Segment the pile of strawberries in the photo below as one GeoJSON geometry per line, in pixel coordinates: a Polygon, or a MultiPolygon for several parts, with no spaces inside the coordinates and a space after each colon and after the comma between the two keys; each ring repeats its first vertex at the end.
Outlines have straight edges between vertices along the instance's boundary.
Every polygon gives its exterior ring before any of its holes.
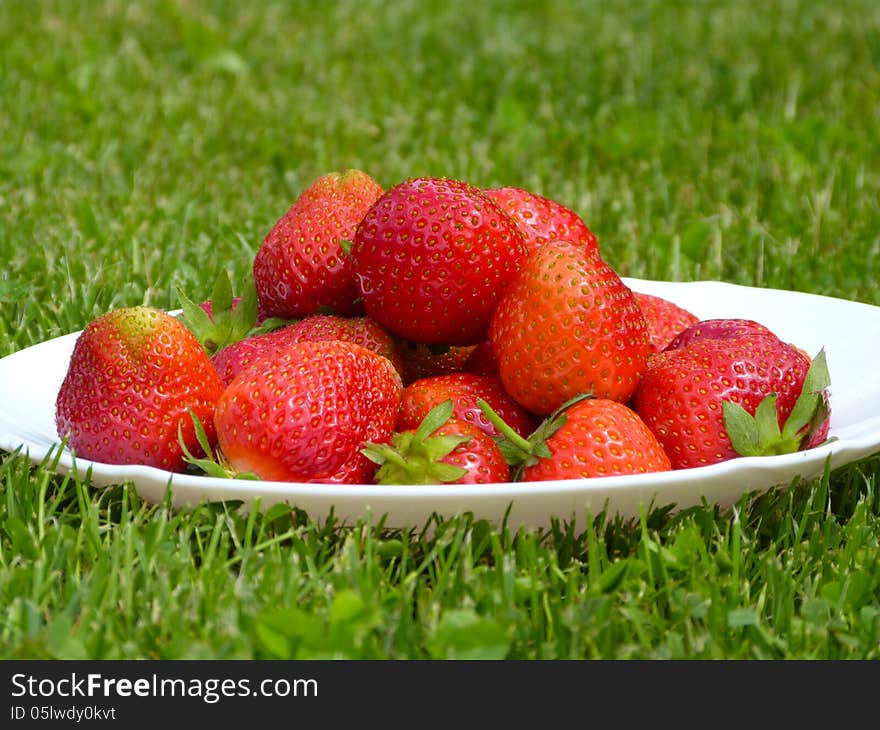
{"type": "Polygon", "coordinates": [[[703,320],[665,299],[631,291],[604,260],[596,237],[574,210],[518,187],[479,189],[463,181],[429,177],[407,179],[386,191],[363,171],[347,170],[314,180],[270,230],[255,255],[252,274],[236,298],[225,271],[218,279],[211,298],[197,304],[182,294],[180,318],[150,307],[119,308],[92,321],[78,338],[56,404],[57,431],[78,456],[107,463],[152,465],[168,470],[308,483],[385,484],[474,483],[564,479],[645,473],[706,465],[744,455],[786,453],[815,446],[826,439],[829,425],[829,380],[823,352],[813,358],[753,320],[740,319],[703,320]]]}

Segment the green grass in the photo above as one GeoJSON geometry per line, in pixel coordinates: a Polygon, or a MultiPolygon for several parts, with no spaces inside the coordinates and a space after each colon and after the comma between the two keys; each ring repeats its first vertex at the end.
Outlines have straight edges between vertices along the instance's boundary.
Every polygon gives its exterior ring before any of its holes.
{"type": "MultiPolygon", "coordinates": [[[[359,166],[387,187],[413,174],[448,175],[482,185],[519,184],[574,207],[597,234],[607,259],[622,275],[669,280],[712,279],[825,294],[880,305],[880,6],[870,0],[837,2],[362,2],[96,2],[4,0],[0,13],[0,357],[72,330],[113,307],[141,303],[176,307],[175,287],[206,295],[220,266],[243,277],[265,232],[311,180],[329,170],[359,166]]],[[[659,509],[630,523],[598,514],[581,533],[561,522],[548,531],[511,530],[462,516],[406,531],[385,529],[379,516],[346,526],[282,508],[242,516],[229,504],[178,511],[140,501],[128,483],[101,491],[5,452],[0,466],[0,656],[11,658],[355,657],[660,658],[880,658],[880,455],[765,495],[748,494],[730,511],[708,505],[673,515],[659,509]]]]}

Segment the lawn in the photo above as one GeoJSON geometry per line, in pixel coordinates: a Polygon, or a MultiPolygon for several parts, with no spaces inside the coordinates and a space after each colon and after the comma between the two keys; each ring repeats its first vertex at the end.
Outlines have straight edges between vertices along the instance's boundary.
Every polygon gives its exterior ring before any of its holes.
{"type": "MultiPolygon", "coordinates": [[[[206,295],[221,267],[241,281],[267,231],[310,181],[329,170],[360,167],[387,188],[411,175],[446,175],[486,187],[516,184],[575,208],[598,236],[605,258],[622,276],[679,281],[709,279],[829,295],[880,306],[880,5],[871,0],[730,2],[297,2],[3,0],[0,17],[0,357],[82,327],[111,308],[142,303],[174,309],[178,285],[195,297],[206,295]]],[[[579,530],[562,521],[545,530],[512,529],[463,515],[404,530],[386,528],[378,515],[347,526],[287,508],[241,514],[233,505],[209,504],[178,511],[141,501],[129,482],[101,491],[17,454],[0,452],[0,656],[7,658],[560,658],[877,659],[880,651],[880,454],[814,479],[744,496],[734,509],[701,506],[678,513],[657,510],[631,521],[600,513],[579,530]]]]}

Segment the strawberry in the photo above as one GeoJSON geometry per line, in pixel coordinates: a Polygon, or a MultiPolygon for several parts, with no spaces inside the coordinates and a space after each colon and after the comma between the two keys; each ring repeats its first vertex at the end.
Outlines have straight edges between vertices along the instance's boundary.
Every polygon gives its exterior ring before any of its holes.
{"type": "Polygon", "coordinates": [[[671,470],[670,459],[653,433],[636,413],[624,404],[609,399],[586,399],[567,409],[565,422],[547,438],[546,443],[550,456],[524,468],[522,480],[527,481],[550,480],[638,474],[671,470]]]}
{"type": "Polygon", "coordinates": [[[656,435],[670,458],[673,468],[680,469],[716,463],[742,455],[790,453],[815,442],[815,433],[827,433],[829,413],[827,389],[829,380],[823,352],[812,362],[800,349],[781,340],[773,334],[753,333],[731,337],[697,339],[684,346],[655,354],[649,362],[634,398],[635,409],[656,435]]]}
{"type": "Polygon", "coordinates": [[[361,170],[327,173],[313,182],[274,225],[263,241],[254,259],[253,272],[261,310],[267,317],[298,318],[327,309],[344,316],[361,313],[356,285],[348,257],[341,246],[341,241],[350,239],[362,217],[383,191],[376,181],[361,170]]]}
{"type": "Polygon", "coordinates": [[[396,335],[416,343],[462,346],[475,345],[485,339],[491,315],[504,288],[522,264],[527,250],[523,235],[507,214],[477,188],[463,181],[425,177],[404,181],[382,195],[366,214],[357,229],[351,249],[351,257],[366,313],[396,335]]]}
{"type": "Polygon", "coordinates": [[[775,336],[773,332],[764,325],[754,320],[738,318],[713,318],[715,319],[699,320],[685,328],[669,341],[664,349],[671,350],[684,347],[694,341],[701,339],[729,339],[751,334],[768,335],[775,336]]]}
{"type": "Polygon", "coordinates": [[[651,349],[646,322],[631,291],[614,271],[597,256],[590,256],[577,244],[566,241],[549,241],[527,260],[521,271],[504,292],[492,318],[489,335],[498,365],[499,376],[506,390],[523,406],[537,415],[547,415],[573,396],[590,391],[595,397],[625,402],[632,396],[651,349]]]}
{"type": "Polygon", "coordinates": [[[530,253],[534,252],[547,241],[566,240],[582,245],[589,254],[599,254],[598,241],[581,217],[561,203],[517,187],[484,188],[483,192],[497,203],[514,221],[524,234],[530,253]]]}
{"type": "Polygon", "coordinates": [[[255,364],[232,380],[219,399],[215,416],[219,445],[226,460],[238,471],[251,472],[266,480],[304,482],[363,482],[373,469],[359,450],[365,441],[384,442],[391,436],[399,406],[402,387],[399,375],[387,358],[354,343],[328,340],[293,343],[270,359],[255,364]]]}
{"type": "Polygon", "coordinates": [[[658,352],[662,350],[683,330],[699,321],[698,317],[689,311],[666,299],[661,297],[639,292],[632,292],[646,320],[653,351],[658,352]]]}
{"type": "Polygon", "coordinates": [[[485,376],[462,372],[417,380],[404,388],[396,428],[400,430],[415,429],[432,408],[447,400],[452,400],[454,407],[453,416],[476,426],[490,435],[497,435],[497,428],[485,418],[478,404],[479,399],[485,400],[520,436],[527,436],[537,425],[535,417],[512,398],[504,389],[499,379],[494,376],[485,376]]]}
{"type": "Polygon", "coordinates": [[[80,457],[111,464],[142,464],[180,472],[185,468],[184,455],[178,436],[190,451],[200,451],[189,410],[207,426],[205,435],[209,441],[214,439],[213,414],[223,386],[207,354],[193,334],[176,317],[145,305],[114,310],[91,321],[76,341],[65,377],[56,398],[56,424],[58,433],[80,457]]]}
{"type": "Polygon", "coordinates": [[[213,356],[212,360],[225,384],[259,360],[270,359],[283,351],[292,343],[307,341],[338,340],[355,343],[386,357],[390,360],[398,372],[402,372],[403,364],[394,338],[374,321],[366,317],[353,317],[345,318],[334,315],[320,315],[314,315],[272,331],[251,336],[228,345],[213,356]]]}
{"type": "Polygon", "coordinates": [[[415,381],[423,378],[460,372],[464,369],[465,364],[476,346],[454,346],[432,345],[410,342],[397,337],[397,346],[402,359],[402,373],[404,385],[408,385],[415,381]]]}
{"type": "Polygon", "coordinates": [[[212,356],[212,363],[226,386],[240,374],[258,362],[271,359],[282,352],[298,339],[291,336],[290,325],[273,331],[250,336],[228,345],[212,356]]]}
{"type": "Polygon", "coordinates": [[[639,474],[671,470],[670,461],[658,440],[641,418],[629,407],[617,401],[580,395],[563,404],[540,424],[527,439],[521,438],[484,400],[479,404],[485,416],[495,424],[501,435],[500,447],[514,468],[513,477],[514,481],[541,481],[639,474]]]}
{"type": "Polygon", "coordinates": [[[366,445],[361,452],[378,465],[374,480],[380,484],[435,484],[440,483],[475,484],[508,482],[510,471],[504,456],[493,438],[472,424],[454,417],[452,401],[444,401],[430,410],[416,428],[397,431],[392,435],[390,444],[372,443],[366,445]]]}
{"type": "Polygon", "coordinates": [[[369,317],[364,316],[350,317],[341,317],[333,315],[314,315],[301,320],[290,327],[292,335],[301,341],[340,340],[357,344],[388,358],[400,374],[403,370],[403,360],[396,340],[390,333],[369,317]]]}

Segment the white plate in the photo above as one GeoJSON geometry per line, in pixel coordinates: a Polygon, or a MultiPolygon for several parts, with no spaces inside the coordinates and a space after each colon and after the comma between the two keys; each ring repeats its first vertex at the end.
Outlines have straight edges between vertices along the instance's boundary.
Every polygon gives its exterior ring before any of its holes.
{"type": "Polygon", "coordinates": [[[66,450],[58,454],[59,441],[54,427],[54,404],[78,332],[55,338],[0,359],[0,449],[12,451],[20,448],[37,464],[51,452],[58,457],[57,470],[63,473],[73,469],[99,487],[131,480],[141,497],[150,502],[162,501],[170,481],[174,506],[192,505],[202,500],[242,500],[248,508],[258,496],[262,508],[284,500],[319,520],[331,514],[350,524],[361,517],[387,515],[386,525],[423,527],[434,512],[445,517],[466,511],[499,524],[508,512],[508,525],[548,526],[553,518],[583,522],[588,508],[595,515],[605,507],[626,517],[638,516],[641,505],[689,507],[706,501],[728,507],[746,492],[790,484],[796,476],[810,478],[822,473],[829,458],[832,469],[880,451],[880,377],[876,364],[880,350],[880,307],[817,295],[741,286],[711,281],[681,283],[626,279],[632,289],[668,298],[702,318],[737,317],[756,319],[812,355],[825,347],[831,378],[832,419],[830,433],[836,440],[818,448],[789,455],[741,458],[706,467],[645,475],[512,484],[415,486],[327,485],[227,480],[187,474],[173,474],[153,467],[119,466],[76,459],[66,450]]]}

